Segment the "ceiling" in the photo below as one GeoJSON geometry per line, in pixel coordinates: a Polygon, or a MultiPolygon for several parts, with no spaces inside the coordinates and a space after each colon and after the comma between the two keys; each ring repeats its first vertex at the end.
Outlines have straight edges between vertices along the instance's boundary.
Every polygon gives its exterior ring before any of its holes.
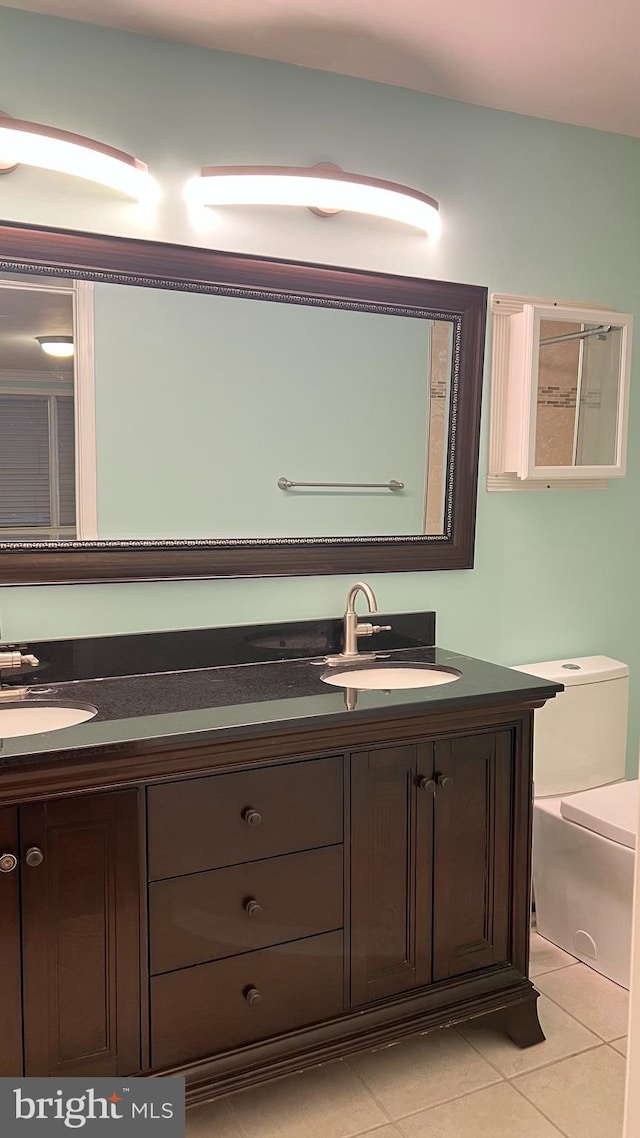
{"type": "Polygon", "coordinates": [[[640,137],[640,3],[636,0],[574,0],[457,0],[457,4],[419,0],[204,0],[56,0],[3,0],[5,5],[291,63],[410,88],[471,103],[640,137]]]}
{"type": "MultiPolygon", "coordinates": [[[[51,358],[43,352],[36,340],[38,335],[73,335],[73,310],[71,294],[37,289],[31,283],[31,288],[14,288],[0,287],[0,375],[7,380],[11,372],[20,371],[39,372],[57,377],[61,374],[73,374],[73,362],[51,358]]],[[[0,280],[11,279],[12,274],[3,274],[0,280]]],[[[13,278],[19,280],[17,273],[13,278]]]]}

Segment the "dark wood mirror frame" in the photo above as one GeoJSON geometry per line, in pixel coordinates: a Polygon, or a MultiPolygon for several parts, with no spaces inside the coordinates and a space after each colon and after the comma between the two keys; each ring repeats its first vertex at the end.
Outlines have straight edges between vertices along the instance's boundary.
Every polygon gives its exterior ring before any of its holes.
{"type": "Polygon", "coordinates": [[[483,287],[259,257],[164,243],[0,222],[0,270],[237,296],[411,316],[436,316],[454,321],[454,363],[450,413],[445,534],[395,537],[88,541],[46,542],[0,542],[0,584],[60,583],[122,580],[278,576],[419,571],[469,568],[473,566],[481,394],[487,290],[483,287]]]}

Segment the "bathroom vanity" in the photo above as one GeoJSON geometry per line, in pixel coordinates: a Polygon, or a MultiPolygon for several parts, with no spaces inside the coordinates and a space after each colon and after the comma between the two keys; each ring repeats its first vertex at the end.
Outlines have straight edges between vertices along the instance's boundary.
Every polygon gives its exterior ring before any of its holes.
{"type": "MultiPolygon", "coordinates": [[[[41,699],[95,705],[96,718],[63,731],[5,740],[0,755],[0,902],[0,1075],[185,1074],[192,1102],[364,1048],[479,1016],[492,1016],[520,1047],[541,1041],[535,991],[528,977],[533,711],[562,688],[557,684],[432,647],[427,636],[399,650],[393,632],[379,637],[395,662],[429,663],[461,672],[457,682],[406,691],[344,692],[323,684],[321,663],[290,651],[301,637],[292,624],[287,635],[254,637],[270,660],[184,669],[121,677],[102,660],[86,667],[86,648],[64,653],[42,673],[41,699]]],[[[33,646],[44,660],[47,646],[33,646]]]]}

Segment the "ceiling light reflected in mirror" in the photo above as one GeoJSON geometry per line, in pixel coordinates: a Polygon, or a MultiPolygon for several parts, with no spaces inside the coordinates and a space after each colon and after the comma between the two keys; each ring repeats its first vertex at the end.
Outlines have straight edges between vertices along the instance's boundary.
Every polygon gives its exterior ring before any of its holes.
{"type": "Polygon", "coordinates": [[[75,349],[72,336],[52,335],[35,337],[43,352],[50,356],[61,359],[73,358],[75,349]]]}

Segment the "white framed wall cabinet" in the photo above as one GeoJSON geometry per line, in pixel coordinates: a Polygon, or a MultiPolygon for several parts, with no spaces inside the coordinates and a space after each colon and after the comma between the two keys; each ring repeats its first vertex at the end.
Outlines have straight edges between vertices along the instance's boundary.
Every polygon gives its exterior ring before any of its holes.
{"type": "Polygon", "coordinates": [[[488,486],[490,490],[544,489],[579,487],[588,488],[606,487],[609,478],[625,475],[632,329],[633,316],[585,304],[566,303],[537,298],[496,295],[492,296],[493,336],[490,444],[488,486]]]}

